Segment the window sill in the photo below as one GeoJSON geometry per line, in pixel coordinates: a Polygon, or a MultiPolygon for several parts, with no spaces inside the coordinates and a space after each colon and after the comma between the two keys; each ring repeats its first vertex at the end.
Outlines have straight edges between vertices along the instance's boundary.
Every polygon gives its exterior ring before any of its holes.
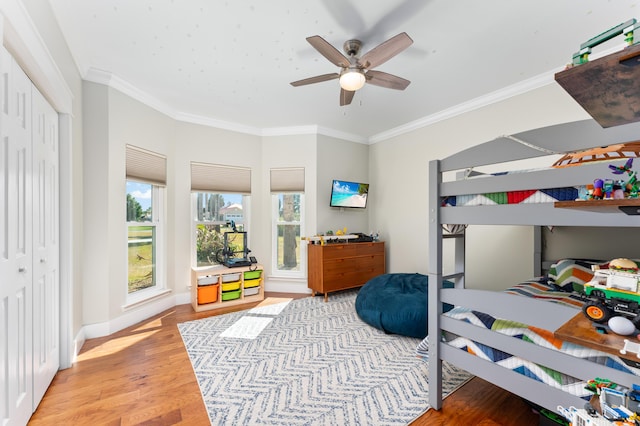
{"type": "Polygon", "coordinates": [[[154,289],[147,291],[142,291],[143,294],[136,295],[127,300],[126,304],[122,306],[122,310],[125,311],[135,308],[148,302],[152,301],[172,292],[172,289],[154,289]]]}

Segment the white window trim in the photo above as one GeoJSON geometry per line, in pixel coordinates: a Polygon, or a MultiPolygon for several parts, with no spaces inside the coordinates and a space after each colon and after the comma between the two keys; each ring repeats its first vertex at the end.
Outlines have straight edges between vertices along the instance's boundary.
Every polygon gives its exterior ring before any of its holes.
{"type": "MultiPolygon", "coordinates": [[[[271,198],[272,200],[272,227],[271,238],[272,242],[271,277],[294,278],[306,278],[307,264],[307,246],[300,241],[300,256],[299,263],[300,267],[298,271],[282,270],[278,269],[278,258],[277,254],[278,244],[277,226],[282,223],[278,221],[279,213],[279,196],[283,193],[273,193],[271,198]]],[[[300,227],[300,236],[305,235],[304,223],[305,213],[305,194],[300,192],[300,221],[296,222],[288,222],[292,224],[298,223],[300,227]]]]}
{"type": "Polygon", "coordinates": [[[128,231],[130,226],[155,226],[155,267],[156,281],[154,286],[133,293],[129,293],[128,288],[128,261],[127,252],[125,251],[126,276],[124,280],[125,284],[125,303],[122,309],[126,309],[153,299],[170,291],[166,287],[166,259],[165,218],[166,206],[165,187],[151,183],[152,187],[152,210],[153,214],[151,222],[126,222],[125,233],[128,240],[128,231]]]}

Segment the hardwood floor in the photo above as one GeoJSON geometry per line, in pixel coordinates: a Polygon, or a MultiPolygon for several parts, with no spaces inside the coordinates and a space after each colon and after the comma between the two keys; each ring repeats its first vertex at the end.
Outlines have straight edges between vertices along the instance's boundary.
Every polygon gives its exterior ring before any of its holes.
{"type": "MultiPolygon", "coordinates": [[[[193,371],[176,324],[187,321],[254,307],[255,303],[229,309],[195,313],[189,305],[179,305],[141,323],[106,337],[87,340],[73,367],[58,372],[46,394],[28,425],[132,425],[159,426],[179,424],[188,425],[210,425],[193,371]]],[[[415,426],[430,425],[459,425],[508,426],[513,425],[526,426],[538,424],[538,418],[521,399],[475,377],[446,399],[440,411],[430,410],[411,424],[415,426]]],[[[268,293],[274,297],[307,297],[300,294],[268,293]]]]}

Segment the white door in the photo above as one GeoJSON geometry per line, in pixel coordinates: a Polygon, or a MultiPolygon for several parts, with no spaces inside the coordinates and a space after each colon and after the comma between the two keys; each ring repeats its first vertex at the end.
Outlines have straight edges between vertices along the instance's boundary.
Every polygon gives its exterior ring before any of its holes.
{"type": "Polygon", "coordinates": [[[32,304],[32,192],[31,107],[31,82],[4,48],[0,50],[0,199],[2,206],[0,221],[0,410],[0,423],[21,425],[27,422],[33,411],[32,304]]]}
{"type": "Polygon", "coordinates": [[[59,266],[58,255],[59,251],[58,160],[58,115],[34,86],[32,91],[33,197],[33,313],[34,411],[56,373],[59,367],[59,266]]]}

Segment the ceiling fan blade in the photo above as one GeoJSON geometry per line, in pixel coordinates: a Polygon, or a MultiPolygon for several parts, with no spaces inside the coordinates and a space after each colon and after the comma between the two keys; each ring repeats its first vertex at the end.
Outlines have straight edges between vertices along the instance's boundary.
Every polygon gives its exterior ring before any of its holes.
{"type": "Polygon", "coordinates": [[[410,81],[400,77],[387,73],[375,70],[371,70],[366,73],[366,81],[371,84],[391,89],[400,90],[404,90],[410,83],[410,81]]]}
{"type": "Polygon", "coordinates": [[[353,98],[355,94],[355,91],[349,91],[342,89],[341,88],[340,95],[340,106],[343,106],[348,105],[351,103],[353,98]]]}
{"type": "Polygon", "coordinates": [[[329,73],[331,74],[326,74],[312,77],[292,82],[290,84],[295,87],[311,84],[322,82],[339,78],[340,75],[337,73],[329,73]]]}
{"type": "Polygon", "coordinates": [[[367,69],[375,68],[376,67],[387,61],[407,48],[414,42],[405,32],[403,32],[382,43],[362,56],[358,61],[360,65],[367,69]]]}
{"type": "Polygon", "coordinates": [[[349,67],[350,63],[348,58],[341,53],[336,48],[321,37],[316,35],[305,38],[315,49],[331,62],[335,65],[344,68],[349,67]]]}

